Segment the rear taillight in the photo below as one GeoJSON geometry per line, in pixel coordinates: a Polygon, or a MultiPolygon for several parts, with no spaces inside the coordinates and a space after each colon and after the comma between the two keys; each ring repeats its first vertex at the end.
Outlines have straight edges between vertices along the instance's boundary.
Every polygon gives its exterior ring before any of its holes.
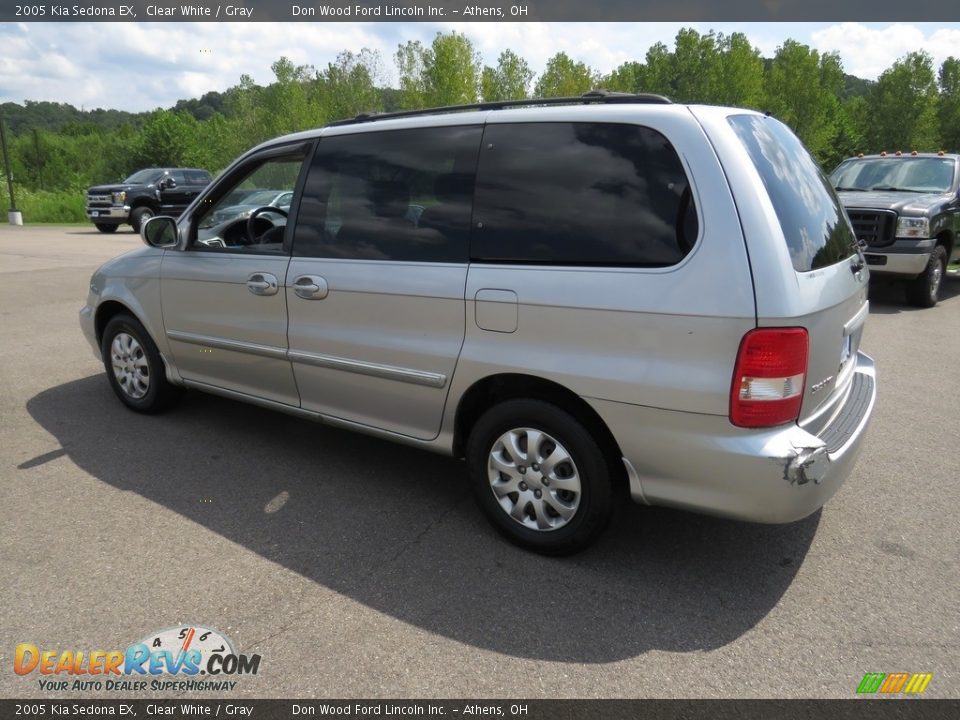
{"type": "Polygon", "coordinates": [[[730,395],[730,420],[736,426],[754,428],[775,426],[795,421],[799,416],[808,361],[808,332],[803,328],[758,328],[748,332],[742,339],[737,358],[730,395]]]}

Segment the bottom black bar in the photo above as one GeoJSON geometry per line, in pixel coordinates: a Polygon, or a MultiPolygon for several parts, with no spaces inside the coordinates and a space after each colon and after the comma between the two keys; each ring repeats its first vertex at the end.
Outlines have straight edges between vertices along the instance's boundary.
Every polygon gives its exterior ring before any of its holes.
{"type": "Polygon", "coordinates": [[[521,720],[625,719],[634,720],[767,720],[793,719],[816,720],[880,720],[960,718],[960,700],[927,699],[775,700],[329,700],[133,700],[111,699],[88,700],[0,700],[0,716],[3,720],[116,717],[145,719],[190,720],[201,718],[288,720],[324,717],[357,718],[415,718],[472,719],[484,717],[517,718],[521,720]]]}

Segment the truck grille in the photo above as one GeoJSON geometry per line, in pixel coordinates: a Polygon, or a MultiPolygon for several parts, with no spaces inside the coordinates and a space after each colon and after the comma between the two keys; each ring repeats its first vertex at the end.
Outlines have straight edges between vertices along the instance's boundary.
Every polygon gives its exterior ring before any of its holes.
{"type": "Polygon", "coordinates": [[[892,244],[895,238],[896,213],[889,211],[863,210],[848,210],[847,213],[853,226],[857,239],[865,241],[869,247],[882,247],[892,244]]]}
{"type": "Polygon", "coordinates": [[[112,205],[112,196],[109,194],[93,194],[91,193],[87,195],[87,203],[88,207],[100,207],[107,208],[112,205]]]}

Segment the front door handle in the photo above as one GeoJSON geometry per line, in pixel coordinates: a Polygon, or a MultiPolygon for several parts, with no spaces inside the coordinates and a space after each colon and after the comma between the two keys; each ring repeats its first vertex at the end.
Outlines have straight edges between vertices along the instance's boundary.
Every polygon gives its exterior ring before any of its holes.
{"type": "Polygon", "coordinates": [[[277,294],[279,288],[277,279],[273,274],[259,272],[254,273],[249,276],[246,284],[250,292],[256,295],[268,296],[277,294]]]}
{"type": "Polygon", "coordinates": [[[304,299],[315,300],[324,299],[328,294],[328,286],[326,280],[320,276],[310,275],[304,275],[296,278],[292,286],[295,294],[299,297],[304,299]]]}

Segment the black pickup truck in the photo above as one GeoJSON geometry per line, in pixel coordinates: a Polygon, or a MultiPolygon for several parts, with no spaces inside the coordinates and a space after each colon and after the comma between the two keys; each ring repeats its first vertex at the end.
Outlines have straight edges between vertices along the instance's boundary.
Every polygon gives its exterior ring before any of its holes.
{"type": "Polygon", "coordinates": [[[921,307],[931,307],[937,304],[941,285],[948,265],[960,256],[960,247],[956,241],[960,228],[960,154],[903,152],[860,156],[844,160],[833,172],[830,178],[850,219],[857,237],[864,249],[865,258],[872,276],[905,279],[908,303],[921,307]]]}
{"type": "Polygon", "coordinates": [[[129,224],[137,233],[145,220],[155,215],[168,215],[177,217],[212,180],[210,172],[200,169],[172,168],[151,168],[138,171],[120,183],[90,187],[86,195],[86,215],[102,233],[112,233],[122,224],[129,224]]]}

